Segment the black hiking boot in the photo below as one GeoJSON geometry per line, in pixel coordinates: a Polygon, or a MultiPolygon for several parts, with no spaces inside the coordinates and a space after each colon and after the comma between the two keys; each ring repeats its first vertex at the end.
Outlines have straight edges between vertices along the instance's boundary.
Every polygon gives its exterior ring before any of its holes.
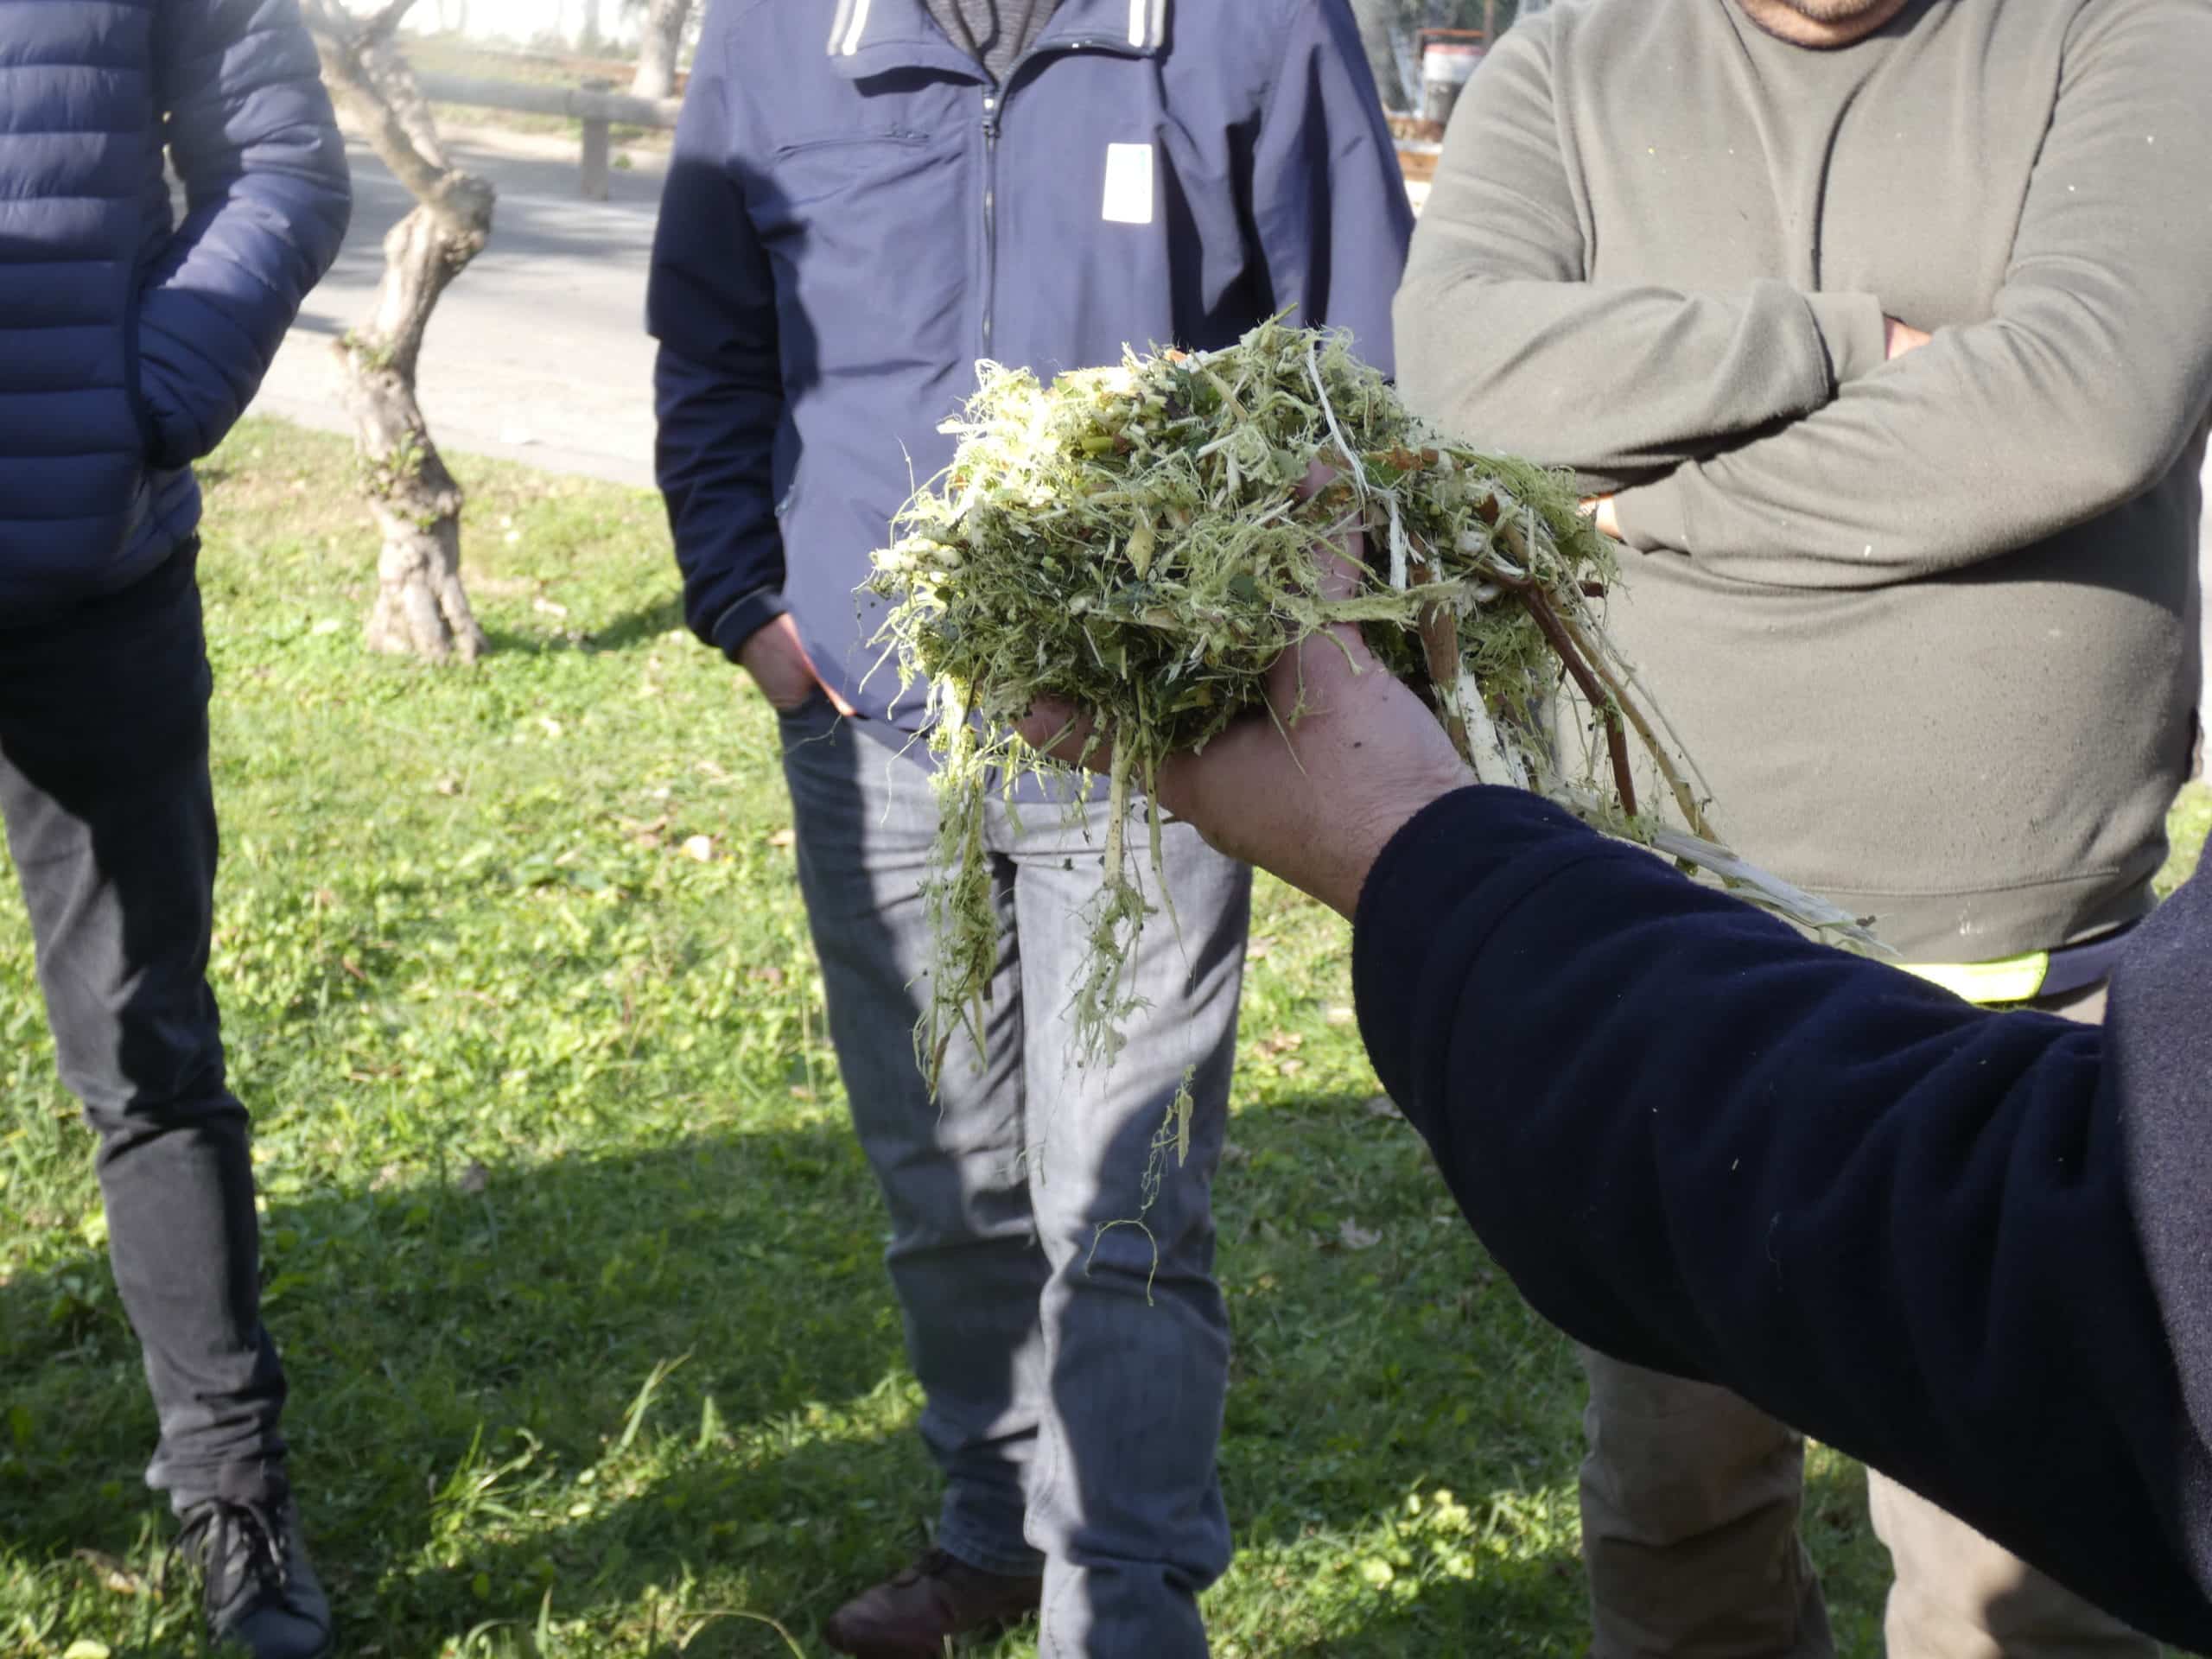
{"type": "Polygon", "coordinates": [[[252,1659],[323,1659],[332,1652],[333,1622],[327,1599],[306,1555],[296,1510],[288,1497],[271,1503],[242,1503],[215,1497],[187,1510],[175,1550],[201,1571],[207,1637],[222,1652],[243,1652],[252,1659]]]}

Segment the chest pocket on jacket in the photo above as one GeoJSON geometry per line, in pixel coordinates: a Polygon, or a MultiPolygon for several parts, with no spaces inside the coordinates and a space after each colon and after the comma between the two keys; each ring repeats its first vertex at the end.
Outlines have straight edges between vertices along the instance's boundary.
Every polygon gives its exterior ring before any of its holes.
{"type": "Polygon", "coordinates": [[[845,131],[797,137],[775,148],[769,182],[771,196],[787,210],[799,210],[841,197],[868,197],[878,189],[898,183],[927,166],[929,139],[921,133],[893,128],[845,131]]]}
{"type": "Polygon", "coordinates": [[[787,374],[875,372],[902,361],[958,355],[961,317],[972,263],[978,211],[963,211],[962,181],[968,174],[957,135],[932,136],[886,126],[796,137],[775,147],[748,207],[776,273],[787,374]]]}

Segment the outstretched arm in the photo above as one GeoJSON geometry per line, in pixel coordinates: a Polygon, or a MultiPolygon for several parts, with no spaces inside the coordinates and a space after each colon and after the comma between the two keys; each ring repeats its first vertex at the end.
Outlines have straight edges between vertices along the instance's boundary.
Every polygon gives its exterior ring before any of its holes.
{"type": "MultiPolygon", "coordinates": [[[[1893,968],[1827,948],[1520,791],[1472,787],[1432,713],[1346,635],[1308,641],[1276,666],[1269,699],[1294,725],[1255,717],[1161,768],[1160,799],[1217,843],[1356,913],[1354,977],[1362,1031],[1383,1084],[1422,1135],[1470,1221],[1538,1310],[1583,1341],[1642,1364],[1722,1383],[1776,1415],[1902,1479],[2135,1626],[2196,1650],[2212,1647],[2212,1229],[2202,1198],[2212,1158],[2212,868],[2139,929],[2102,1032],[2037,1014],[1986,1014],[1893,968]]],[[[1025,728],[1037,741],[1062,729],[1067,711],[1042,710],[1025,728]]]]}

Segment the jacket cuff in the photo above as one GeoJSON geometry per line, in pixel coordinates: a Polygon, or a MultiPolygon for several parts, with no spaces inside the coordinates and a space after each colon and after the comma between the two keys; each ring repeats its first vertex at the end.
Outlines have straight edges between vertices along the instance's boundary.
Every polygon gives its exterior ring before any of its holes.
{"type": "Polygon", "coordinates": [[[1691,550],[1681,479],[1696,463],[1691,462],[1657,480],[1617,493],[1612,499],[1615,518],[1624,543],[1641,552],[1691,550]]]}
{"type": "Polygon", "coordinates": [[[1879,302],[1873,295],[1852,293],[1814,293],[1804,296],[1827,356],[1832,387],[1837,390],[1881,366],[1887,359],[1887,319],[1879,302]]]}
{"type": "Polygon", "coordinates": [[[758,631],[777,618],[787,613],[788,607],[780,592],[772,588],[760,588],[745,596],[724,610],[708,630],[708,642],[718,649],[734,664],[739,661],[744,646],[758,631]]]}

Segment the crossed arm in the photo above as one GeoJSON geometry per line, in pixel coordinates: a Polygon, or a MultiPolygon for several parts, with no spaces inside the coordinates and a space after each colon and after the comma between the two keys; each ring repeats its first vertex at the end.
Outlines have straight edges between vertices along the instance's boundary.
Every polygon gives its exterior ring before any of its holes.
{"type": "Polygon", "coordinates": [[[1784,585],[1872,586],[1966,567],[2094,518],[2158,481],[2185,447],[2212,393],[2212,218],[2202,207],[2212,175],[2212,106],[2201,93],[2212,56],[2212,14],[2186,0],[2133,0],[2084,10],[2068,46],[2064,79],[1992,316],[1928,337],[1884,316],[1875,296],[1800,293],[1777,282],[1713,295],[1589,283],[1586,229],[1557,138],[1548,31],[1516,31],[1477,77],[1451,137],[1398,304],[1403,383],[1418,403],[1472,440],[1578,469],[1593,496],[1618,490],[1609,525],[1639,549],[1679,550],[1732,575],[1784,585]]]}

